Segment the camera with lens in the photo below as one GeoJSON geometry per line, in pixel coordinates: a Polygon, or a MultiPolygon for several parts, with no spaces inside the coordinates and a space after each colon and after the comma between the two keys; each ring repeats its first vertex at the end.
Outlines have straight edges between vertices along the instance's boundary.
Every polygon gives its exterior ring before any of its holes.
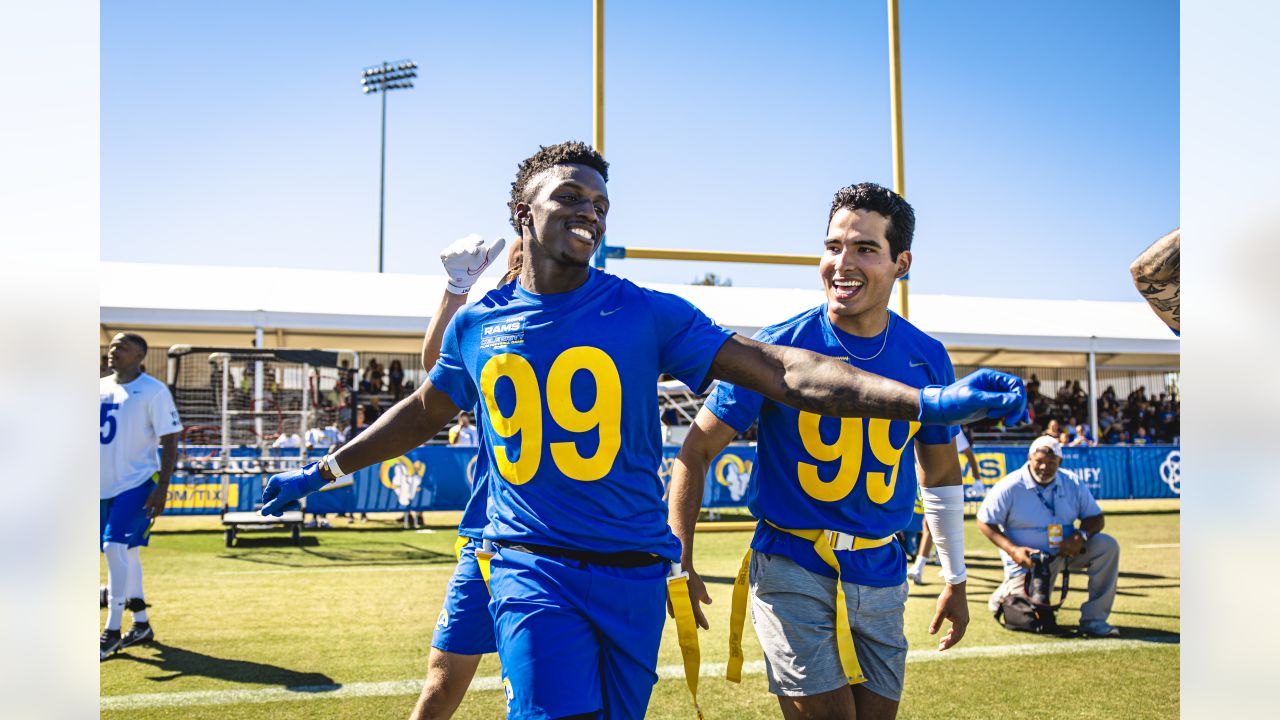
{"type": "Polygon", "coordinates": [[[1024,577],[1023,592],[1012,592],[1003,598],[995,616],[1005,629],[1037,633],[1057,633],[1056,611],[1065,599],[1068,589],[1068,570],[1064,566],[1061,593],[1056,604],[1051,602],[1054,582],[1053,564],[1054,556],[1038,551],[1028,554],[1034,566],[1024,577]]]}
{"type": "Polygon", "coordinates": [[[1037,551],[1029,554],[1034,566],[1028,573],[1025,589],[1027,595],[1033,603],[1040,605],[1049,605],[1053,587],[1052,556],[1043,552],[1037,551]]]}

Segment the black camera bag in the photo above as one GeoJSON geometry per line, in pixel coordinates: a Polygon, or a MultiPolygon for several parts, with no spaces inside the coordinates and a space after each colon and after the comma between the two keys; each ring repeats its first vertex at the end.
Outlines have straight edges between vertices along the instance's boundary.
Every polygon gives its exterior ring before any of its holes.
{"type": "Polygon", "coordinates": [[[1043,634],[1059,632],[1059,627],[1056,621],[1056,610],[1061,607],[1068,592],[1069,571],[1064,565],[1061,591],[1057,604],[1050,604],[1053,580],[1051,566],[1053,558],[1038,552],[1031,556],[1036,566],[1025,575],[1022,588],[1005,596],[995,614],[995,618],[1005,629],[1043,634]]]}

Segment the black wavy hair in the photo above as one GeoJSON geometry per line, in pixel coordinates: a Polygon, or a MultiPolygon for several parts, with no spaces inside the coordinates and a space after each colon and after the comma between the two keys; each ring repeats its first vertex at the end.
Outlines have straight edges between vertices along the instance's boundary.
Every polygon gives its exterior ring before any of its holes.
{"type": "Polygon", "coordinates": [[[119,334],[126,340],[141,348],[142,351],[145,355],[149,349],[148,343],[140,334],[132,332],[124,332],[119,334]]]}
{"type": "Polygon", "coordinates": [[[509,203],[510,221],[518,236],[522,232],[515,213],[517,203],[526,201],[526,194],[530,180],[543,171],[556,165],[571,164],[580,164],[597,170],[607,184],[608,178],[608,164],[600,153],[587,144],[579,141],[568,141],[548,146],[540,146],[539,150],[519,164],[515,180],[511,185],[511,197],[509,203]]]}
{"type": "Polygon", "coordinates": [[[853,210],[861,209],[876,212],[884,216],[890,221],[885,234],[890,247],[891,257],[895,261],[901,252],[910,250],[914,233],[915,219],[914,210],[908,202],[895,192],[876,183],[864,182],[842,188],[835,195],[832,202],[828,220],[828,227],[835,213],[842,208],[853,210]]]}

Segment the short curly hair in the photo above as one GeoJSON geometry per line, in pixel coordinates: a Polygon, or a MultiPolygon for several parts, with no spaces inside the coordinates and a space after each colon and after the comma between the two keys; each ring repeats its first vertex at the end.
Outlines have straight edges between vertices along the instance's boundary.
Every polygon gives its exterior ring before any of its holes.
{"type": "Polygon", "coordinates": [[[543,171],[557,165],[570,164],[580,164],[596,170],[608,182],[608,164],[600,153],[587,144],[579,141],[568,141],[548,146],[540,146],[539,150],[519,164],[515,180],[511,185],[511,197],[509,203],[510,221],[518,236],[521,231],[515,212],[516,204],[526,201],[526,194],[530,180],[543,171]]]}
{"type": "Polygon", "coordinates": [[[828,227],[835,213],[842,208],[853,210],[861,209],[876,212],[884,216],[890,221],[885,235],[890,247],[891,257],[895,261],[901,252],[910,250],[914,233],[915,217],[913,208],[897,193],[876,183],[864,182],[842,188],[835,195],[832,202],[828,220],[828,227]]]}

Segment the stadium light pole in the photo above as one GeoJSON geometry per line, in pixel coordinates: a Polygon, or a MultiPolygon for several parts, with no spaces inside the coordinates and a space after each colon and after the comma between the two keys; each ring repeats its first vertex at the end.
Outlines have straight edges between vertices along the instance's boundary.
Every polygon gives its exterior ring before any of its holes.
{"type": "Polygon", "coordinates": [[[412,89],[414,86],[411,80],[417,77],[417,64],[409,59],[393,62],[384,61],[381,65],[368,67],[363,70],[361,80],[363,94],[382,93],[381,127],[380,198],[378,244],[378,272],[382,273],[384,269],[384,227],[385,205],[385,158],[386,136],[386,96],[391,91],[401,89],[412,89]]]}

